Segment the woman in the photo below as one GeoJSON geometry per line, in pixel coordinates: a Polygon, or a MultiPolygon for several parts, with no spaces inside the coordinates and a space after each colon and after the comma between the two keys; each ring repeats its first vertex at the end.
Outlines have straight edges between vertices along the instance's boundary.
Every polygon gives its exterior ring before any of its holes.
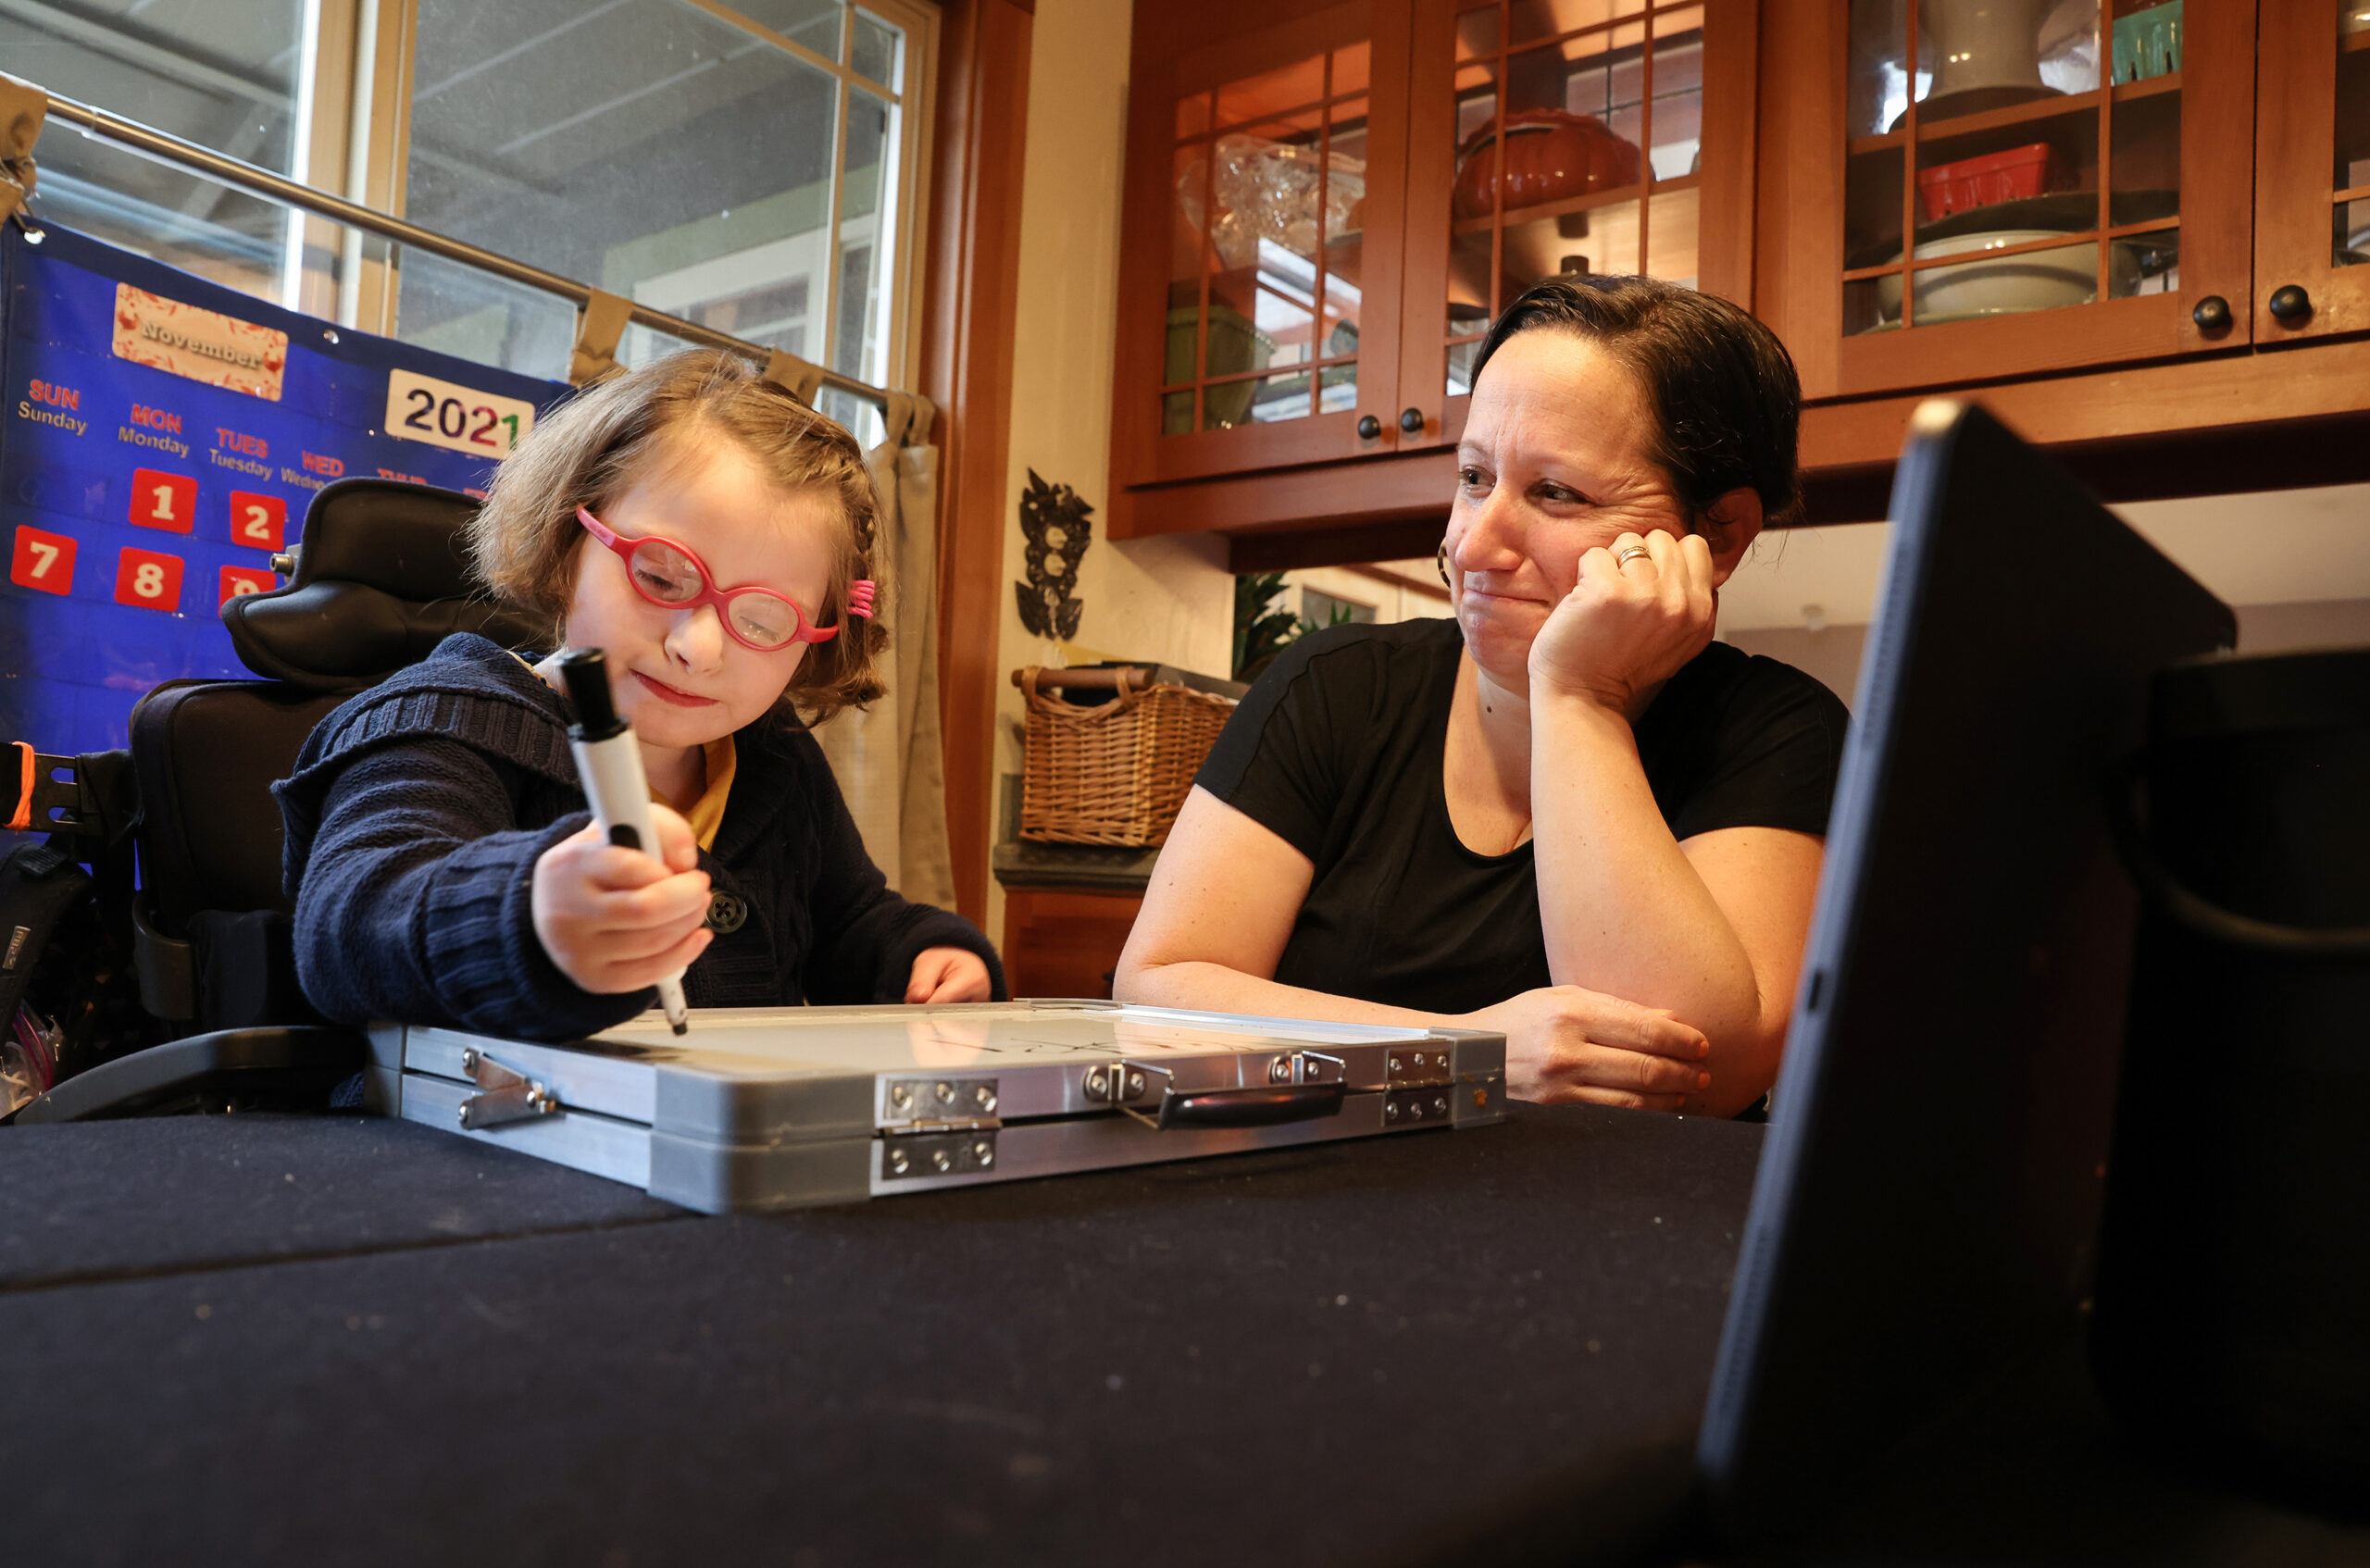
{"type": "Polygon", "coordinates": [[[1640,278],[1542,282],[1515,301],[1480,345],[1442,557],[1454,618],[1322,631],[1289,649],[1247,697],[1200,774],[1163,853],[1116,976],[1121,999],[1252,1014],[1487,1028],[1507,1036],[1510,1089],[1518,1096],[1733,1115],[1756,1103],[1774,1081],[1812,910],[1846,714],[1809,675],[1712,641],[1718,591],[1764,527],[1797,507],[1798,380],[1781,345],[1747,314],[1713,296],[1640,278]]]}

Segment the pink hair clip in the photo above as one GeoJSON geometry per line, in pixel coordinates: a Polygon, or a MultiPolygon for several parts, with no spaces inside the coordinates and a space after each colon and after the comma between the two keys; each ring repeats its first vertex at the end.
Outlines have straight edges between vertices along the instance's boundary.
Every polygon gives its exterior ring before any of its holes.
{"type": "Polygon", "coordinates": [[[877,590],[875,582],[870,579],[856,579],[850,584],[848,611],[852,615],[871,619],[874,616],[874,600],[877,590]]]}

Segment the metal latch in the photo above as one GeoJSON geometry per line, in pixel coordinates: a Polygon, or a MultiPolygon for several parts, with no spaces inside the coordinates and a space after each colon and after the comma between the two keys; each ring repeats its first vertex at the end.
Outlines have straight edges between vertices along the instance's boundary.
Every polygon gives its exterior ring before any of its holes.
{"type": "Polygon", "coordinates": [[[533,1080],[484,1056],[477,1048],[465,1048],[462,1054],[463,1072],[484,1091],[462,1101],[458,1110],[458,1122],[464,1129],[476,1130],[556,1113],[562,1108],[555,1095],[541,1080],[533,1080]]]}

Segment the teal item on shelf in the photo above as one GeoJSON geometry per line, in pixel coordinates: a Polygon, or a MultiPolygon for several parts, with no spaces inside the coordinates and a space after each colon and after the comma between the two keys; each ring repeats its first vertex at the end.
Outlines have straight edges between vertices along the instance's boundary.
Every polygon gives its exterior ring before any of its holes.
{"type": "Polygon", "coordinates": [[[2181,30],[2183,0],[2169,0],[2163,4],[2116,19],[2112,29],[2112,81],[2118,85],[2162,76],[2181,70],[2181,30]]]}

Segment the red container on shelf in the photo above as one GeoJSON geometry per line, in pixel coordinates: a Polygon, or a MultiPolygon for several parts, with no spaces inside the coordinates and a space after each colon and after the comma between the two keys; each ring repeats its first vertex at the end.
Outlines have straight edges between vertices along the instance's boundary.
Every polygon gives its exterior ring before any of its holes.
{"type": "Polygon", "coordinates": [[[1926,221],[1934,221],[1959,212],[2014,199],[2042,194],[2058,188],[2059,160],[2052,144],[2039,143],[1919,170],[1917,180],[1926,221]]]}

